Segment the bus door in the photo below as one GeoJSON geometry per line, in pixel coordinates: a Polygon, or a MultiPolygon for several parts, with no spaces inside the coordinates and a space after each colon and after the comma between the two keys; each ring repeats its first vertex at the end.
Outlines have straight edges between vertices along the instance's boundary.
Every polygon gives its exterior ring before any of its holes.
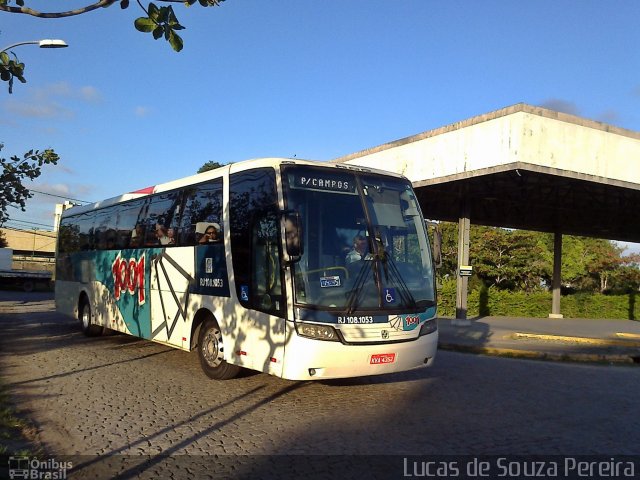
{"type": "Polygon", "coordinates": [[[242,365],[276,375],[281,375],[285,340],[287,334],[285,317],[286,305],[282,281],[280,221],[276,190],[275,173],[274,168],[260,168],[237,173],[230,177],[230,215],[232,260],[236,294],[239,302],[235,310],[235,352],[240,354],[238,361],[242,365]]]}

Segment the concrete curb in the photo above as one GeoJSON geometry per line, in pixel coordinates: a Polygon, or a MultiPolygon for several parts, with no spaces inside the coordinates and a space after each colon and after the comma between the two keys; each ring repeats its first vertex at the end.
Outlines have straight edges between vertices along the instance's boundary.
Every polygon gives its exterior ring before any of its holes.
{"type": "Polygon", "coordinates": [[[607,339],[586,337],[566,336],[556,335],[515,332],[510,337],[514,339],[522,339],[539,340],[553,342],[572,343],[592,345],[603,346],[619,346],[636,348],[640,348],[640,342],[635,339],[640,337],[640,336],[637,337],[633,334],[625,334],[617,333],[615,334],[621,338],[617,339],[607,339]]]}
{"type": "Polygon", "coordinates": [[[557,353],[526,350],[466,345],[439,343],[438,348],[442,350],[466,353],[471,353],[492,356],[541,360],[560,362],[603,363],[631,365],[640,364],[640,353],[636,358],[630,355],[614,354],[596,354],[574,353],[557,353]]]}
{"type": "Polygon", "coordinates": [[[620,338],[624,338],[634,340],[639,340],[640,342],[640,334],[628,333],[616,333],[616,336],[620,338]]]}

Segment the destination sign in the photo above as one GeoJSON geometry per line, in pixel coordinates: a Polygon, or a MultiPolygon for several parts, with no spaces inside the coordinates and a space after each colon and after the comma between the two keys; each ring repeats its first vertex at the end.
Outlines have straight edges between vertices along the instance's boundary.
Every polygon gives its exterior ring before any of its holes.
{"type": "Polygon", "coordinates": [[[311,172],[300,173],[295,173],[290,176],[291,184],[293,188],[298,188],[338,192],[346,192],[353,193],[356,189],[355,180],[351,177],[339,177],[332,175],[324,175],[320,173],[316,174],[307,174],[311,172]]]}

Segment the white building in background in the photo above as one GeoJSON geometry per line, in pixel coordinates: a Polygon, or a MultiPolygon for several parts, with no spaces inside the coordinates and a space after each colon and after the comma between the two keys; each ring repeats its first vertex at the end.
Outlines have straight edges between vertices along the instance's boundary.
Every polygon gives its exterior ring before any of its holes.
{"type": "MultiPolygon", "coordinates": [[[[403,174],[412,181],[425,216],[437,220],[458,221],[460,226],[459,266],[468,265],[469,227],[471,222],[484,225],[551,232],[555,234],[554,297],[551,316],[560,316],[561,247],[563,234],[597,237],[640,244],[640,133],[567,114],[523,104],[513,106],[345,156],[333,161],[366,167],[381,168],[403,174]]],[[[459,276],[457,315],[459,319],[466,319],[466,299],[467,277],[459,276]]]]}

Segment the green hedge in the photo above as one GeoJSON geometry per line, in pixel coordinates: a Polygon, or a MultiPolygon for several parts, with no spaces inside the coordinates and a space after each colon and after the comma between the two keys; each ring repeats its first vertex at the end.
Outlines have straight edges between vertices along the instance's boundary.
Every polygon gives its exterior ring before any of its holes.
{"type": "MultiPolygon", "coordinates": [[[[509,291],[492,288],[471,289],[468,296],[468,316],[500,316],[533,317],[546,318],[551,310],[552,292],[543,291],[528,293],[520,291],[509,291]]],[[[561,313],[567,318],[592,318],[640,320],[640,293],[635,293],[624,295],[580,294],[566,295],[561,298],[561,313]]],[[[438,315],[443,316],[455,316],[456,282],[451,280],[443,282],[438,291],[438,315]]]]}

